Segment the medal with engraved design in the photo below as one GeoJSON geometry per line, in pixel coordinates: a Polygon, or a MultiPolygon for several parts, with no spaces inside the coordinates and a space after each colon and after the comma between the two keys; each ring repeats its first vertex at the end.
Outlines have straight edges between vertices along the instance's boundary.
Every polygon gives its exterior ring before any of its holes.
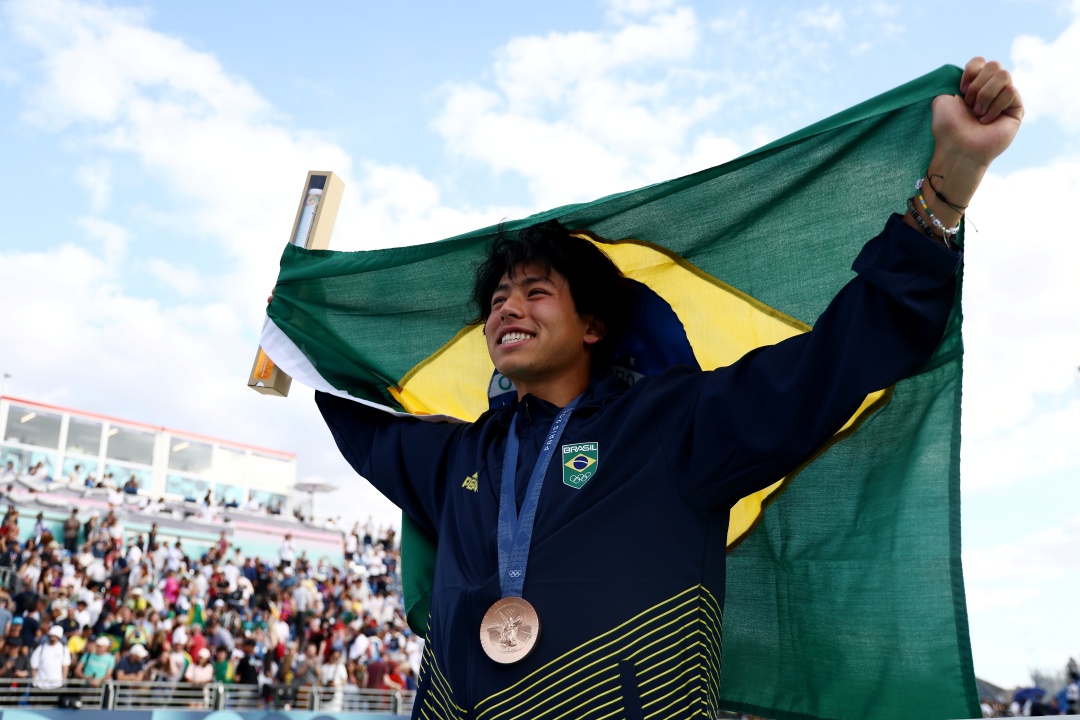
{"type": "Polygon", "coordinates": [[[488,657],[501,664],[510,664],[520,661],[529,655],[536,645],[540,631],[540,624],[538,616],[532,605],[522,597],[504,597],[493,604],[486,613],[481,623],[480,636],[481,644],[488,657]]]}
{"type": "Polygon", "coordinates": [[[556,415],[530,474],[520,510],[515,495],[519,443],[517,435],[518,414],[516,408],[508,429],[502,471],[496,538],[500,592],[503,597],[491,606],[481,621],[480,634],[481,646],[490,659],[503,665],[521,661],[533,651],[539,639],[540,624],[537,612],[523,597],[524,583],[536,512],[547,469],[571,414],[580,399],[580,394],[556,415]]]}

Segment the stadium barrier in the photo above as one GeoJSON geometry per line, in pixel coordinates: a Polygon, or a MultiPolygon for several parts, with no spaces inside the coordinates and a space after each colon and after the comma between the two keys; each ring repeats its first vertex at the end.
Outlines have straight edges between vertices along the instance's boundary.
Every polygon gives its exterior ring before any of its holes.
{"type": "Polygon", "coordinates": [[[0,710],[22,708],[37,708],[80,707],[90,709],[105,709],[105,686],[92,687],[85,681],[69,681],[63,688],[38,688],[33,686],[31,679],[4,679],[0,684],[0,710]]]}
{"type": "Polygon", "coordinates": [[[36,709],[79,708],[87,710],[153,710],[244,711],[279,710],[356,713],[361,717],[397,717],[410,715],[415,692],[360,689],[350,685],[342,688],[275,686],[272,700],[265,707],[258,686],[220,683],[200,685],[183,682],[133,682],[111,681],[93,687],[83,680],[70,680],[63,688],[36,688],[29,679],[0,680],[0,712],[6,709],[36,709]]]}

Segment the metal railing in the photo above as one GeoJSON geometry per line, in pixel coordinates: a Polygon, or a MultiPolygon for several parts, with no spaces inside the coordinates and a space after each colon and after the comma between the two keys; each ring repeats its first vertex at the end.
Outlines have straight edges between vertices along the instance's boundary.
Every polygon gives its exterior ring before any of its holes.
{"type": "Polygon", "coordinates": [[[107,709],[137,709],[152,708],[175,709],[220,709],[221,705],[218,696],[223,693],[219,684],[197,684],[185,682],[172,682],[166,681],[148,682],[115,681],[108,683],[111,693],[107,698],[107,709]]]}
{"type": "Polygon", "coordinates": [[[31,679],[1,679],[0,684],[0,711],[7,708],[24,707],[35,708],[80,707],[90,709],[105,709],[106,686],[102,685],[95,687],[83,680],[71,681],[59,688],[45,688],[35,687],[31,679]]]}
{"type": "Polygon", "coordinates": [[[38,688],[28,679],[0,679],[0,712],[7,708],[53,708],[62,707],[111,710],[146,709],[248,710],[274,709],[285,710],[312,710],[326,712],[366,712],[409,716],[414,699],[415,692],[363,689],[348,685],[342,688],[274,686],[264,694],[260,686],[221,683],[196,684],[185,682],[142,682],[110,681],[93,687],[86,680],[68,680],[62,688],[38,688]]]}

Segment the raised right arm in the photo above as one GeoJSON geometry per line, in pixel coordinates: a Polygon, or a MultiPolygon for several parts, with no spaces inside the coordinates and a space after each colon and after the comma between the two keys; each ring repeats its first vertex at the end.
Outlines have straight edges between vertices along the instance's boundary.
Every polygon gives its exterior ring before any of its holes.
{"type": "Polygon", "coordinates": [[[441,422],[430,422],[394,416],[359,403],[316,391],[316,402],[342,454],[356,472],[368,480],[385,496],[430,533],[436,534],[445,496],[447,470],[452,462],[460,434],[467,425],[441,422]]]}

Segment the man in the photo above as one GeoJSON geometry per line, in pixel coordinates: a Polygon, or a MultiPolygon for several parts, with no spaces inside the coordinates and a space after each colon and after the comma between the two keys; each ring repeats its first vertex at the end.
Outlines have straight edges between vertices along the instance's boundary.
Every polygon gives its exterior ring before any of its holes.
{"type": "Polygon", "coordinates": [[[63,521],[63,531],[64,547],[67,552],[73,556],[78,551],[78,537],[81,524],[78,518],[78,509],[73,507],[70,516],[63,521]]]}
{"type": "Polygon", "coordinates": [[[297,689],[307,686],[317,686],[319,682],[321,664],[317,652],[317,647],[313,644],[308,644],[305,649],[303,655],[297,665],[292,683],[293,688],[297,689]]]}
{"type": "Polygon", "coordinates": [[[239,684],[254,685],[258,685],[260,668],[262,663],[255,657],[256,643],[254,639],[250,638],[246,638],[243,642],[243,658],[238,661],[235,667],[234,676],[234,682],[239,684]]]}
{"type": "Polygon", "coordinates": [[[89,624],[82,624],[77,632],[72,632],[68,637],[67,646],[72,658],[81,657],[91,644],[92,636],[92,629],[89,624]]]}
{"type": "Polygon", "coordinates": [[[295,629],[295,636],[299,638],[302,644],[306,643],[305,632],[308,618],[315,602],[315,597],[313,589],[313,583],[306,579],[297,584],[292,593],[292,597],[295,611],[293,621],[295,629]]]}
{"type": "Polygon", "coordinates": [[[79,631],[80,626],[69,610],[61,606],[54,606],[53,613],[53,627],[60,627],[64,635],[70,635],[79,631]]]}
{"type": "Polygon", "coordinates": [[[82,657],[75,670],[75,677],[85,679],[90,686],[95,687],[111,680],[116,663],[113,655],[109,652],[111,645],[111,639],[106,636],[98,636],[93,642],[91,651],[82,657]]]}
{"type": "Polygon", "coordinates": [[[140,682],[146,680],[149,669],[146,660],[148,652],[142,644],[136,644],[130,647],[129,653],[124,654],[115,666],[115,680],[123,682],[140,682]]]}
{"type": "Polygon", "coordinates": [[[235,637],[220,622],[216,617],[211,617],[208,621],[206,631],[209,646],[221,649],[225,649],[227,653],[231,654],[235,647],[235,637]]]}
{"type": "Polygon", "coordinates": [[[283,568],[291,566],[295,559],[295,546],[292,540],[291,534],[286,533],[280,546],[279,551],[279,566],[283,568]]]}
{"type": "Polygon", "coordinates": [[[220,531],[219,539],[215,545],[218,559],[223,560],[226,558],[230,543],[226,531],[220,531]]]}
{"type": "Polygon", "coordinates": [[[26,648],[22,645],[20,637],[6,637],[7,653],[0,662],[0,678],[19,680],[29,678],[31,671],[29,655],[25,652],[26,648]]]}
{"type": "Polygon", "coordinates": [[[964,97],[939,97],[933,104],[934,157],[907,214],[894,216],[854,261],[858,276],[840,292],[810,332],[749,354],[737,363],[708,373],[677,367],[627,386],[603,371],[628,317],[629,291],[617,268],[594,246],[550,222],[498,240],[478,273],[473,295],[493,365],[516,389],[516,403],[489,411],[470,425],[397,418],[324,393],[316,400],[345,458],[423,528],[439,537],[424,676],[414,706],[414,717],[445,717],[450,706],[471,717],[640,717],[649,713],[684,718],[714,711],[720,676],[720,637],[728,512],[737,500],[784,477],[808,459],[843,425],[868,393],[893,385],[933,353],[951,311],[960,259],[949,238],[992,160],[1009,146],[1024,111],[1018,94],[1001,66],[977,58],[968,64],[960,84],[964,97]],[[655,555],[655,534],[680,548],[653,577],[641,577],[640,558],[655,555]]]}
{"type": "Polygon", "coordinates": [[[63,687],[71,664],[71,656],[66,646],[62,641],[64,633],[60,626],[54,626],[49,629],[46,643],[38,646],[30,656],[30,665],[32,673],[34,687],[45,689],[54,689],[63,687]]]}
{"type": "Polygon", "coordinates": [[[32,648],[36,646],[38,638],[38,632],[41,626],[41,620],[46,605],[45,601],[35,594],[29,602],[25,615],[22,618],[22,625],[20,636],[22,643],[25,647],[32,648]]]}
{"type": "Polygon", "coordinates": [[[180,570],[184,555],[180,539],[176,540],[174,544],[169,547],[166,557],[165,564],[166,569],[175,572],[180,570]]]}

